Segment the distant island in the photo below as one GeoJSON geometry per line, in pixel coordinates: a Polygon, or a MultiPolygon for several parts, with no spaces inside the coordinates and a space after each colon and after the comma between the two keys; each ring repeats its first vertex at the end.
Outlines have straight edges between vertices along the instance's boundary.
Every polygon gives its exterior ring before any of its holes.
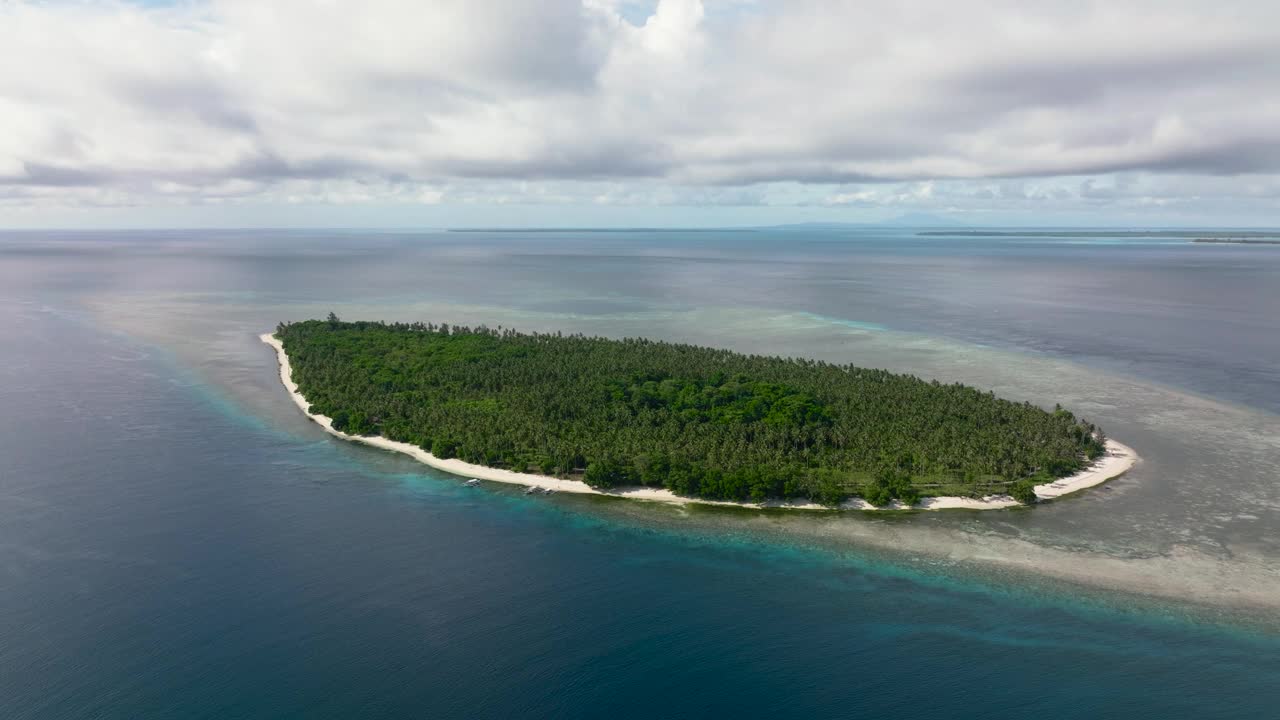
{"type": "Polygon", "coordinates": [[[1028,403],[1015,403],[961,384],[944,384],[886,371],[800,359],[740,354],[726,350],[641,339],[617,339],[417,323],[343,322],[331,314],[329,319],[280,324],[275,333],[261,336],[278,351],[282,379],[301,409],[336,435],[405,453],[454,473],[553,489],[611,494],[650,499],[809,507],[1004,507],[1064,494],[1118,475],[1137,461],[1133,452],[1061,406],[1050,412],[1028,403]]]}
{"type": "Polygon", "coordinates": [[[1244,244],[1267,245],[1280,245],[1280,239],[1262,239],[1240,238],[1197,238],[1192,241],[1196,243],[1229,244],[1244,244]]]}
{"type": "Polygon", "coordinates": [[[1084,239],[1094,238],[1127,239],[1155,238],[1162,239],[1182,239],[1197,243],[1256,244],[1272,245],[1280,244],[1280,239],[1275,231],[1222,231],[1216,234],[1201,230],[1090,230],[1040,229],[1006,230],[973,229],[969,230],[932,230],[917,232],[916,236],[986,238],[1039,238],[1084,239]]]}

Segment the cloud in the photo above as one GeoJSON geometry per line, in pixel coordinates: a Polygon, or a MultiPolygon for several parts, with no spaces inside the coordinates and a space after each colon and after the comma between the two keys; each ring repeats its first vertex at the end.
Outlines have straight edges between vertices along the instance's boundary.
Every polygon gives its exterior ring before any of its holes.
{"type": "Polygon", "coordinates": [[[1072,201],[1095,202],[1114,180],[1082,186],[1084,175],[1168,176],[1190,195],[1251,196],[1244,187],[1273,188],[1280,169],[1280,6],[1273,2],[1020,3],[874,2],[660,0],[649,9],[610,0],[549,0],[533,3],[486,0],[365,0],[359,4],[316,0],[209,0],[159,8],[121,2],[0,3],[0,187],[4,198],[145,203],[166,199],[332,197],[438,203],[494,192],[493,198],[574,198],[586,202],[769,203],[780,197],[806,203],[797,187],[817,186],[807,201],[830,205],[929,204],[950,190],[963,202],[1008,199],[1000,179],[1052,180],[1072,201]]]}

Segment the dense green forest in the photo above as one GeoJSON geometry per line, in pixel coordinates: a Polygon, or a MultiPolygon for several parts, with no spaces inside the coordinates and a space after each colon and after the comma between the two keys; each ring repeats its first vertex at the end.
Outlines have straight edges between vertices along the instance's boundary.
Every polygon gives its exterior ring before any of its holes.
{"type": "Polygon", "coordinates": [[[856,495],[880,506],[895,498],[911,503],[923,495],[978,495],[1005,491],[1024,501],[1034,501],[1033,485],[1075,472],[1104,451],[1101,431],[1060,408],[1050,412],[1027,403],[1014,403],[960,384],[942,384],[880,370],[639,339],[622,340],[416,323],[341,322],[331,314],[329,319],[282,324],[276,329],[292,364],[293,378],[315,413],[331,416],[338,430],[413,443],[440,457],[527,472],[580,478],[594,487],[662,486],[682,495],[745,501],[773,498],[808,498],[832,505],[856,495]]]}

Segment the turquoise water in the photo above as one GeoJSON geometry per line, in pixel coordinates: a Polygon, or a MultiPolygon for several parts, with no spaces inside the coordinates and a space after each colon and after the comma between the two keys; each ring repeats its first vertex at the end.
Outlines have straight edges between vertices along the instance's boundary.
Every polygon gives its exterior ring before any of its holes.
{"type": "Polygon", "coordinates": [[[499,236],[492,237],[232,234],[9,236],[0,238],[0,532],[0,693],[7,718],[547,717],[838,717],[1271,718],[1280,696],[1280,644],[1267,596],[1277,577],[1273,358],[1278,263],[1260,247],[1151,258],[1142,244],[1106,245],[1102,276],[1118,266],[1145,285],[1079,280],[1103,295],[1083,301],[1048,269],[1091,262],[1079,248],[1000,240],[962,246],[885,238],[730,237],[499,236]],[[1143,453],[1144,465],[1106,489],[1030,512],[920,514],[897,518],[703,511],[561,496],[530,498],[502,485],[471,488],[404,458],[335,441],[301,418],[278,387],[272,354],[254,336],[280,319],[317,315],[332,309],[346,317],[491,318],[524,327],[690,338],[741,348],[839,358],[980,383],[1015,397],[1071,400],[1143,453]],[[1029,272],[1032,278],[1008,291],[1050,319],[1020,308],[989,318],[993,292],[1029,272]],[[1232,331],[1253,351],[1216,370],[1200,361],[1229,353],[1232,331]],[[1116,334],[1077,353],[1071,338],[1090,334],[1069,317],[1116,334]],[[1167,329],[1163,346],[1122,331],[1158,321],[1167,329]],[[1205,338],[1201,331],[1246,297],[1254,304],[1205,338]],[[1114,317],[1100,309],[1137,296],[1114,317]]]}

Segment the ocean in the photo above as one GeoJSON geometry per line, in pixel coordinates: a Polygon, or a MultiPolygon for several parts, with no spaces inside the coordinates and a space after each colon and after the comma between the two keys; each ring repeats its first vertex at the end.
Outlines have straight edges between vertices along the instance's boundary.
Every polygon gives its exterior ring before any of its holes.
{"type": "Polygon", "coordinates": [[[520,717],[1271,718],[1280,700],[1280,248],[1194,244],[1171,234],[941,237],[901,228],[778,228],[705,231],[193,231],[0,233],[0,710],[4,718],[454,718],[520,717]],[[1032,510],[861,515],[663,506],[587,496],[524,496],[516,486],[474,487],[404,457],[330,438],[296,411],[278,382],[273,352],[256,338],[280,321],[322,317],[332,310],[344,319],[415,320],[658,338],[866,365],[981,386],[1013,399],[1068,406],[1137,450],[1143,462],[1117,481],[1032,510]]]}

